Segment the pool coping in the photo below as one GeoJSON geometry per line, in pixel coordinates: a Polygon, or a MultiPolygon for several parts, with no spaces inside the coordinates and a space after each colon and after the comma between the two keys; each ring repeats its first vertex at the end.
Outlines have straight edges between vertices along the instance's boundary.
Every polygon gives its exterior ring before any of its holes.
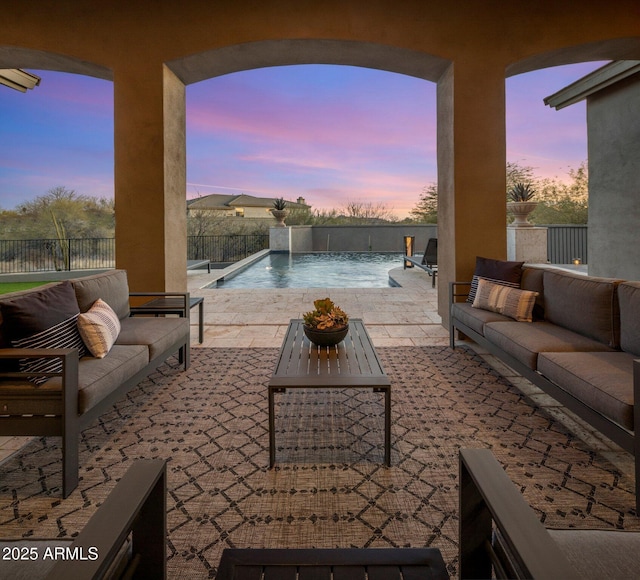
{"type": "Polygon", "coordinates": [[[223,281],[232,278],[253,264],[271,253],[271,249],[266,249],[255,253],[229,266],[211,274],[207,274],[206,281],[207,282],[197,288],[201,289],[214,289],[219,281],[223,281]]]}

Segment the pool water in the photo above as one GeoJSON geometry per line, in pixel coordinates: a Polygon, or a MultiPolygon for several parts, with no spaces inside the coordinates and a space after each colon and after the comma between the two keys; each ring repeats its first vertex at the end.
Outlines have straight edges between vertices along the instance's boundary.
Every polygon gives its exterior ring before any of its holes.
{"type": "Polygon", "coordinates": [[[402,253],[350,252],[324,252],[299,254],[277,253],[267,255],[235,276],[218,282],[217,288],[297,288],[316,287],[345,288],[390,287],[388,271],[402,265],[402,253]]]}

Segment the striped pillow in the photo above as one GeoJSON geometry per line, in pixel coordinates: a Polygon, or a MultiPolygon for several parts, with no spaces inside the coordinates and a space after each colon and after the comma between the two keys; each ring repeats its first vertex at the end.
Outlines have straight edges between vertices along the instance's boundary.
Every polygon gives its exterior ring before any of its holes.
{"type": "Polygon", "coordinates": [[[88,311],[78,316],[78,330],[86,346],[93,356],[97,358],[104,358],[108,353],[115,342],[121,330],[121,325],[118,317],[112,308],[105,302],[101,299],[97,299],[88,311]]]}
{"type": "Polygon", "coordinates": [[[477,290],[479,279],[487,280],[493,283],[514,288],[520,288],[523,262],[498,260],[478,256],[476,259],[476,264],[467,301],[473,304],[477,290]]]}
{"type": "MultiPolygon", "coordinates": [[[[38,333],[25,338],[12,341],[12,345],[17,348],[77,348],[80,358],[85,355],[85,348],[77,329],[77,314],[67,319],[53,326],[38,333]]],[[[21,372],[62,372],[62,360],[56,358],[26,358],[18,360],[21,372]]],[[[30,381],[38,385],[42,384],[50,378],[36,375],[27,377],[30,381]]]]}
{"type": "MultiPolygon", "coordinates": [[[[3,330],[12,346],[19,348],[68,348],[77,349],[79,357],[85,356],[85,348],[77,328],[77,317],[80,312],[73,288],[69,282],[65,281],[57,285],[34,290],[26,294],[4,300],[1,304],[3,330]]],[[[35,372],[60,372],[62,368],[62,360],[54,358],[24,358],[19,360],[19,369],[28,373],[35,372]]],[[[26,378],[39,385],[47,381],[48,377],[31,375],[26,378]]]]}
{"type": "Polygon", "coordinates": [[[495,284],[480,278],[478,282],[477,292],[472,307],[499,313],[514,319],[520,322],[532,322],[532,314],[538,292],[521,290],[507,287],[500,284],[495,284]]]}

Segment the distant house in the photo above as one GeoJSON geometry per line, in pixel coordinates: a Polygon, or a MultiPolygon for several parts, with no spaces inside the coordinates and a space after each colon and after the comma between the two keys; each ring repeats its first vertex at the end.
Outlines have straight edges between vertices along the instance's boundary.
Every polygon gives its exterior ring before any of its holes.
{"type": "MultiPolygon", "coordinates": [[[[257,218],[272,218],[270,211],[276,198],[264,198],[252,196],[244,194],[238,195],[212,194],[187,201],[187,210],[203,210],[210,211],[214,217],[240,217],[256,219],[257,218]]],[[[299,197],[295,202],[287,200],[287,208],[291,210],[300,209],[308,209],[311,207],[305,203],[305,198],[299,197]]]]}

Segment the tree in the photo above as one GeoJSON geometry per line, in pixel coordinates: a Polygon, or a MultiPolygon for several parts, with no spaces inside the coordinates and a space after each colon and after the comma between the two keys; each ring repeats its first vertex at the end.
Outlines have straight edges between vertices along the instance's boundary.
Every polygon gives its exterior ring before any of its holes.
{"type": "Polygon", "coordinates": [[[347,223],[358,223],[371,224],[381,222],[396,222],[398,219],[393,212],[393,208],[388,207],[385,203],[379,202],[380,203],[367,202],[356,200],[348,200],[343,207],[347,223]]]}
{"type": "Polygon", "coordinates": [[[49,190],[46,194],[18,205],[15,210],[0,212],[1,235],[5,239],[38,239],[57,238],[62,231],[70,238],[88,238],[113,237],[115,226],[115,214],[113,200],[79,194],[62,186],[58,186],[49,190]]]}
{"type": "Polygon", "coordinates": [[[511,189],[518,183],[524,183],[535,184],[538,180],[534,174],[534,168],[530,166],[524,166],[517,162],[513,162],[507,161],[506,168],[506,189],[507,193],[511,189]]]}
{"type": "Polygon", "coordinates": [[[563,181],[557,178],[546,178],[538,181],[538,193],[536,198],[540,203],[531,216],[530,221],[539,224],[588,224],[588,171],[586,162],[582,162],[577,169],[569,168],[568,172],[570,181],[563,181]]]}
{"type": "Polygon", "coordinates": [[[410,211],[410,215],[415,222],[437,224],[438,198],[437,183],[432,183],[424,187],[421,194],[418,202],[414,208],[410,211]]]}

